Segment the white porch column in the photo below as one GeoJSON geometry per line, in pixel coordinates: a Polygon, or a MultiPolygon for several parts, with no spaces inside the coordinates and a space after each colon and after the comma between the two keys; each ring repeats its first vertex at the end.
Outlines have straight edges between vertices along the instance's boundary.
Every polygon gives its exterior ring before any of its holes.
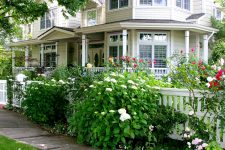
{"type": "Polygon", "coordinates": [[[199,60],[200,58],[200,36],[197,32],[196,37],[196,55],[199,60]]]}
{"type": "Polygon", "coordinates": [[[90,60],[88,60],[88,53],[89,45],[88,47],[89,41],[86,37],[86,43],[85,41],[86,46],[85,44],[86,51],[85,60],[86,62],[84,63],[89,63],[90,60]]]}
{"type": "Polygon", "coordinates": [[[12,72],[13,76],[15,72],[14,68],[15,70],[15,50],[11,48],[12,54],[12,72]]]}
{"type": "Polygon", "coordinates": [[[44,67],[44,44],[41,44],[41,67],[44,67]]]}
{"type": "Polygon", "coordinates": [[[56,66],[58,66],[58,42],[55,43],[56,56],[56,66]]]}
{"type": "Polygon", "coordinates": [[[127,56],[127,31],[125,28],[122,33],[123,37],[123,51],[122,55],[125,56],[127,56]]]}
{"type": "Polygon", "coordinates": [[[29,46],[26,46],[25,51],[25,67],[26,69],[29,65],[29,46]]]}
{"type": "Polygon", "coordinates": [[[203,59],[205,63],[208,63],[208,35],[203,35],[203,48],[204,54],[203,57],[204,55],[203,59]]]}
{"type": "Polygon", "coordinates": [[[133,57],[137,57],[138,56],[136,48],[136,42],[135,31],[137,30],[132,29],[130,33],[131,33],[130,38],[131,36],[131,56],[133,57]]]}
{"type": "Polygon", "coordinates": [[[86,35],[82,35],[82,66],[85,67],[86,59],[85,61],[86,57],[86,35]]]}
{"type": "Polygon", "coordinates": [[[190,31],[185,31],[185,55],[188,61],[189,53],[189,46],[190,48],[189,44],[190,46],[189,40],[190,42],[190,31]]]}

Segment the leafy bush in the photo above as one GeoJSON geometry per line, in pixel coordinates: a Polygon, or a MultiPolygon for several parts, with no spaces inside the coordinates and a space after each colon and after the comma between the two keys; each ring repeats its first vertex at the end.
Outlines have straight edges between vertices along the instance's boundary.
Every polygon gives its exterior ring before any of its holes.
{"type": "Polygon", "coordinates": [[[22,106],[26,115],[32,120],[38,123],[46,124],[50,125],[54,125],[54,123],[59,122],[65,122],[66,120],[65,114],[67,105],[68,105],[68,100],[65,99],[66,90],[65,87],[67,86],[62,83],[58,83],[54,81],[46,81],[44,82],[40,82],[32,83],[26,88],[26,92],[24,101],[22,102],[22,106]]]}
{"type": "MultiPolygon", "coordinates": [[[[157,112],[159,108],[163,109],[162,114],[170,112],[171,116],[173,111],[171,110],[164,109],[158,106],[158,102],[160,95],[157,89],[153,88],[146,83],[149,82],[148,78],[142,78],[141,73],[126,73],[122,74],[112,73],[110,75],[106,75],[104,79],[94,81],[93,84],[88,87],[83,95],[82,99],[74,101],[73,108],[73,112],[69,120],[69,127],[71,134],[76,136],[79,142],[91,144],[92,146],[107,149],[125,148],[130,149],[140,149],[143,147],[152,147],[152,144],[158,140],[157,131],[162,131],[161,127],[167,125],[163,123],[167,123],[169,124],[164,131],[171,131],[172,127],[178,120],[174,118],[173,122],[160,120],[156,123],[156,119],[160,113],[157,112]]],[[[167,137],[167,133],[163,133],[163,137],[167,137]]]]}

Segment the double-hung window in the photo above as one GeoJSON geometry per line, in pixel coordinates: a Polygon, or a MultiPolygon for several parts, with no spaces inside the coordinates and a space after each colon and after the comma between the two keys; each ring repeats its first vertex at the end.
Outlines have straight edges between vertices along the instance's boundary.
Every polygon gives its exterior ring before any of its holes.
{"type": "Polygon", "coordinates": [[[165,68],[167,67],[166,60],[167,56],[168,40],[168,35],[165,33],[155,33],[152,32],[148,33],[139,33],[139,58],[149,62],[149,67],[156,68],[165,68]]]}
{"type": "Polygon", "coordinates": [[[45,15],[41,17],[40,24],[40,29],[45,29],[53,27],[55,24],[56,19],[57,9],[55,8],[53,9],[52,9],[48,12],[44,14],[45,15]]]}
{"type": "Polygon", "coordinates": [[[47,67],[56,67],[57,61],[56,63],[57,58],[56,51],[56,45],[54,44],[47,44],[49,45],[45,45],[44,48],[44,66],[47,67]]]}
{"type": "Polygon", "coordinates": [[[190,0],[176,0],[176,6],[186,10],[190,10],[190,0]]]}
{"type": "Polygon", "coordinates": [[[216,8],[214,8],[214,17],[218,20],[222,20],[223,19],[222,15],[222,11],[220,9],[216,8]]]}
{"type": "Polygon", "coordinates": [[[110,1],[109,5],[109,9],[112,10],[113,9],[117,9],[121,8],[128,7],[129,1],[130,0],[108,0],[110,1]]]}
{"type": "Polygon", "coordinates": [[[87,12],[87,26],[93,26],[97,24],[97,11],[95,10],[90,10],[88,11],[87,12]]]}
{"type": "Polygon", "coordinates": [[[111,34],[110,36],[109,34],[109,39],[108,44],[109,42],[109,57],[112,57],[114,60],[115,61],[119,60],[123,55],[123,38],[122,34],[111,34]]]}
{"type": "Polygon", "coordinates": [[[143,5],[152,6],[167,6],[167,0],[140,0],[139,3],[139,4],[145,6],[143,5]]]}

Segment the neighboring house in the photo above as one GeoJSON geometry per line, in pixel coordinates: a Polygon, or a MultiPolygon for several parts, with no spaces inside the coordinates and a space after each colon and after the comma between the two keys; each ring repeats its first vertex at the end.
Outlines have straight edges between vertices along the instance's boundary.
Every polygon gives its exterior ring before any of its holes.
{"type": "Polygon", "coordinates": [[[122,56],[128,56],[142,58],[155,63],[149,66],[158,74],[167,74],[167,67],[166,59],[176,53],[179,53],[182,49],[184,54],[188,55],[193,47],[198,58],[207,62],[209,53],[208,46],[208,42],[213,35],[217,30],[211,27],[210,17],[214,15],[219,21],[223,16],[222,12],[218,6],[214,3],[214,0],[104,0],[93,0],[88,2],[85,9],[81,10],[81,21],[78,13],[77,17],[70,17],[67,21],[61,16],[60,9],[56,10],[52,9],[52,13],[46,15],[39,20],[31,24],[32,39],[11,44],[11,47],[25,46],[29,47],[32,58],[36,58],[40,65],[48,67],[60,65],[77,64],[84,66],[87,63],[91,63],[98,67],[103,65],[104,61],[109,57],[118,58],[122,56]]]}

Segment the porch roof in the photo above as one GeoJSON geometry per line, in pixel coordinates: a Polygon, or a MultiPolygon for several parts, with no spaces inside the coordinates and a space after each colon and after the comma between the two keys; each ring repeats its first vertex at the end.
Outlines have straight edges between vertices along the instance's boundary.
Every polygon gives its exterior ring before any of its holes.
{"type": "Polygon", "coordinates": [[[9,47],[21,47],[31,45],[41,44],[46,43],[50,43],[47,41],[39,40],[35,39],[31,39],[29,40],[23,40],[15,42],[9,44],[9,47]]]}
{"type": "Polygon", "coordinates": [[[37,37],[38,40],[55,41],[53,40],[66,39],[76,37],[78,37],[73,30],[73,28],[68,28],[55,26],[51,28],[37,37]]]}
{"type": "Polygon", "coordinates": [[[100,32],[110,32],[125,29],[145,29],[164,30],[187,30],[200,33],[204,33],[217,32],[218,30],[214,28],[204,26],[197,24],[196,24],[193,22],[185,22],[172,20],[168,20],[150,19],[129,19],[131,20],[127,20],[116,22],[108,23],[100,25],[93,26],[80,28],[75,30],[77,33],[81,33],[86,34],[100,32]]]}

